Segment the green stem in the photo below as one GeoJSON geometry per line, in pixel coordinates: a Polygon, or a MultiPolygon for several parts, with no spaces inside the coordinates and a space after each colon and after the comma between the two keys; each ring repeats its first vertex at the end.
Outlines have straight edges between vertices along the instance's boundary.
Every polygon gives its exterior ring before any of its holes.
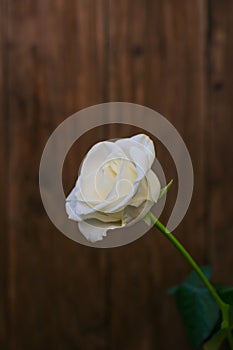
{"type": "Polygon", "coordinates": [[[149,213],[150,218],[154,224],[171,242],[180,252],[185,258],[196,272],[207,288],[220,309],[222,314],[222,323],[221,328],[227,330],[228,339],[231,349],[233,349],[233,342],[232,333],[230,329],[229,320],[229,305],[224,302],[219,296],[213,286],[205,276],[201,269],[188,252],[172,233],[167,229],[150,211],[149,213]]]}

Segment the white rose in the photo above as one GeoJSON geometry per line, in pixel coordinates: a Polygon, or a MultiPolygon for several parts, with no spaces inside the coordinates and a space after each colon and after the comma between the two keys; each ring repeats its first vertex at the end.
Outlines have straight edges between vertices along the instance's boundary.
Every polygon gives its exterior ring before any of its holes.
{"type": "Polygon", "coordinates": [[[66,199],[66,210],[69,218],[78,222],[78,228],[88,241],[94,242],[101,240],[106,236],[107,230],[131,225],[143,219],[153,205],[158,200],[161,188],[160,183],[156,175],[151,169],[155,156],[154,146],[152,140],[147,136],[143,134],[139,134],[130,138],[126,138],[120,139],[115,142],[106,141],[95,144],[88,152],[82,164],[80,174],[74,188],[66,199]]]}

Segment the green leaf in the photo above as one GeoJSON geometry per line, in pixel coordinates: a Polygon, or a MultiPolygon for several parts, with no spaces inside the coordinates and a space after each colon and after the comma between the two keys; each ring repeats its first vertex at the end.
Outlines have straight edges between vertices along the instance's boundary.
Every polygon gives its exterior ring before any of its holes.
{"type": "Polygon", "coordinates": [[[207,289],[203,287],[196,287],[186,283],[183,283],[177,290],[175,294],[177,305],[183,319],[187,335],[191,343],[195,349],[198,349],[205,340],[209,337],[215,326],[218,320],[219,316],[219,308],[207,289]]]}
{"type": "MultiPolygon", "coordinates": [[[[215,327],[219,318],[220,314],[219,308],[200,278],[196,272],[192,272],[188,277],[184,283],[169,289],[168,294],[175,294],[176,302],[182,317],[187,335],[194,349],[199,349],[205,340],[209,338],[215,327]]],[[[206,277],[210,279],[212,270],[210,266],[205,266],[201,268],[206,277]]]]}
{"type": "Polygon", "coordinates": [[[216,290],[221,298],[224,302],[230,305],[229,315],[230,325],[233,330],[233,287],[218,285],[215,286],[216,290]]]}
{"type": "Polygon", "coordinates": [[[233,287],[225,286],[219,285],[221,286],[216,285],[215,287],[218,293],[225,303],[230,304],[228,305],[233,305],[233,287]]]}
{"type": "Polygon", "coordinates": [[[204,346],[204,350],[218,350],[227,336],[227,333],[225,329],[222,329],[213,335],[213,336],[204,346]]]}
{"type": "MultiPolygon", "coordinates": [[[[174,294],[176,299],[177,305],[181,314],[188,337],[194,349],[199,349],[204,342],[209,339],[204,346],[204,350],[217,350],[222,344],[227,336],[226,334],[226,330],[218,330],[221,326],[221,317],[219,308],[202,281],[196,272],[192,272],[187,278],[185,282],[177,286],[172,287],[168,291],[169,294],[174,294]]],[[[226,303],[230,305],[230,310],[229,314],[231,327],[233,330],[233,287],[219,285],[215,285],[215,288],[222,300],[226,303]]],[[[211,266],[201,267],[202,271],[208,279],[210,279],[212,272],[211,266]]]]}
{"type": "Polygon", "coordinates": [[[165,187],[160,190],[159,199],[163,197],[168,191],[170,188],[173,182],[173,178],[165,187]]]}

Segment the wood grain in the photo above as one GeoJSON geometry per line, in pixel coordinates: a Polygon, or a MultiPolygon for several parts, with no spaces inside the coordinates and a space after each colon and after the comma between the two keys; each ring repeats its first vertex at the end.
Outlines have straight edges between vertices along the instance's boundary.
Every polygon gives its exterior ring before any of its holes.
{"type": "Polygon", "coordinates": [[[3,349],[7,347],[8,327],[8,305],[7,290],[8,286],[7,273],[8,258],[7,251],[7,207],[8,199],[7,192],[8,178],[7,174],[8,162],[7,156],[8,152],[8,140],[7,117],[7,109],[6,98],[7,88],[6,84],[7,78],[7,53],[6,48],[7,44],[6,39],[6,29],[7,25],[6,18],[6,2],[4,1],[0,3],[0,116],[0,165],[1,169],[0,184],[1,197],[0,206],[0,224],[1,228],[0,235],[0,311],[0,348],[3,349]]]}
{"type": "Polygon", "coordinates": [[[233,266],[232,244],[233,246],[233,224],[232,217],[233,199],[230,194],[232,190],[233,168],[232,156],[233,142],[231,132],[233,125],[232,111],[233,109],[233,73],[231,68],[233,60],[233,27],[232,23],[233,3],[230,1],[224,1],[221,6],[217,1],[210,1],[210,8],[209,56],[209,63],[208,96],[209,100],[208,121],[209,134],[208,153],[208,174],[207,178],[208,184],[209,203],[208,207],[209,227],[211,235],[209,235],[210,247],[210,254],[214,267],[215,277],[219,282],[232,284],[232,273],[229,273],[228,267],[233,266]]]}
{"type": "MultiPolygon", "coordinates": [[[[179,236],[192,251],[195,256],[203,262],[205,257],[204,214],[204,153],[202,152],[205,132],[204,118],[205,106],[204,95],[205,73],[205,8],[201,1],[192,1],[186,4],[176,1],[152,2],[136,1],[134,7],[130,1],[110,2],[110,20],[112,25],[110,29],[110,91],[112,100],[124,100],[136,103],[142,103],[159,111],[175,125],[187,143],[193,160],[196,177],[194,197],[188,217],[179,231],[179,236]],[[195,226],[195,241],[192,235],[195,226]],[[117,25],[121,21],[121,26],[117,25]]],[[[184,349],[189,348],[183,333],[183,328],[173,300],[165,295],[165,289],[183,278],[189,269],[170,245],[153,230],[137,242],[114,252],[112,262],[112,311],[114,348],[135,349],[152,349],[157,345],[159,349],[173,348],[175,344],[179,344],[179,348],[184,349]],[[166,329],[171,315],[177,327],[168,330],[170,335],[165,342],[160,336],[166,329]],[[124,323],[124,331],[120,327],[124,323]]],[[[170,158],[162,145],[158,143],[157,147],[159,159],[170,178],[177,178],[170,158]]],[[[169,210],[168,207],[164,217],[168,218],[169,210]]],[[[175,191],[168,196],[174,197],[175,191]]]]}
{"type": "MultiPolygon", "coordinates": [[[[232,263],[232,165],[231,147],[233,75],[231,69],[233,54],[232,1],[192,0],[188,1],[174,0],[55,0],[1,0],[0,27],[0,139],[1,187],[0,280],[0,348],[5,350],[46,349],[110,350],[190,349],[173,297],[166,296],[166,289],[182,280],[190,270],[183,259],[155,229],[131,245],[109,250],[88,248],[69,240],[56,230],[46,215],[40,199],[38,184],[38,172],[41,154],[48,138],[59,123],[78,110],[96,104],[109,101],[126,101],[145,105],[158,111],[173,123],[187,144],[194,165],[195,185],[192,203],[183,222],[175,232],[201,264],[212,263],[215,273],[213,278],[224,283],[233,284],[231,269],[232,263]]],[[[96,128],[85,135],[70,150],[63,169],[63,184],[67,194],[76,180],[74,169],[94,142],[110,138],[127,136],[135,130],[131,127],[120,124],[96,128]]],[[[176,170],[171,158],[162,144],[156,142],[157,153],[168,179],[176,177],[176,170]]],[[[174,203],[178,186],[176,182],[170,193],[162,218],[166,222],[174,203]]]]}
{"type": "Polygon", "coordinates": [[[105,301],[107,273],[105,251],[89,249],[78,245],[58,233],[46,216],[40,200],[38,185],[38,170],[41,153],[49,135],[60,122],[79,108],[103,101],[102,93],[105,83],[101,77],[104,63],[104,49],[101,45],[102,32],[97,32],[100,39],[98,50],[99,69],[96,65],[95,60],[96,51],[96,32],[94,28],[97,21],[103,25],[100,17],[105,10],[104,3],[98,2],[98,16],[93,15],[96,8],[86,1],[49,1],[35,2],[25,1],[24,6],[16,1],[11,1],[8,39],[12,45],[12,50],[9,54],[9,101],[8,122],[10,126],[11,144],[9,174],[9,223],[10,259],[8,292],[10,301],[10,336],[8,340],[10,349],[40,349],[44,348],[65,349],[81,349],[106,348],[107,339],[106,314],[107,305],[105,301]]]}

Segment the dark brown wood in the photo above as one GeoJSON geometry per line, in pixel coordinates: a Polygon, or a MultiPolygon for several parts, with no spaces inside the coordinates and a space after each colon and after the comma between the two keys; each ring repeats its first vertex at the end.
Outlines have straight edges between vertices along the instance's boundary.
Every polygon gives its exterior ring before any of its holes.
{"type": "MultiPolygon", "coordinates": [[[[131,1],[117,1],[110,1],[110,87],[111,99],[142,103],[162,113],[174,124],[185,140],[190,151],[195,171],[195,188],[193,201],[183,225],[177,231],[179,236],[201,262],[205,262],[204,201],[204,159],[203,146],[205,132],[204,109],[205,59],[204,55],[206,22],[204,2],[192,1],[188,3],[168,1],[135,1],[133,7],[131,1]]],[[[181,281],[189,269],[183,260],[170,244],[161,237],[155,229],[130,246],[114,251],[112,274],[112,315],[113,325],[112,330],[117,348],[138,349],[153,349],[157,345],[159,349],[174,348],[174,344],[179,344],[178,348],[187,349],[188,345],[183,334],[183,328],[173,299],[165,295],[166,289],[178,280],[181,281]],[[176,326],[170,330],[165,342],[160,336],[167,328],[171,314],[176,326]],[[124,332],[120,325],[124,323],[124,332]]],[[[176,178],[174,166],[162,145],[158,143],[157,148],[159,158],[169,178],[176,178]]],[[[174,200],[175,191],[171,191],[170,198],[164,218],[168,217],[170,206],[174,200]]]]}
{"type": "MultiPolygon", "coordinates": [[[[171,245],[154,229],[132,244],[111,250],[93,249],[78,244],[64,237],[50,222],[41,203],[38,185],[38,172],[41,154],[49,136],[59,123],[78,110],[94,104],[110,101],[125,101],[146,105],[163,114],[178,130],[188,146],[194,166],[195,184],[193,199],[186,217],[176,232],[179,237],[201,264],[211,263],[214,268],[216,281],[233,284],[231,269],[232,263],[232,166],[231,146],[233,77],[231,67],[233,59],[232,1],[194,0],[187,1],[175,0],[97,0],[44,0],[32,1],[2,0],[0,18],[0,142],[1,186],[0,281],[0,348],[5,350],[46,349],[116,350],[189,349],[182,323],[173,298],[166,295],[166,289],[182,280],[190,270],[188,266],[171,245]]],[[[96,128],[85,135],[70,150],[63,169],[63,182],[67,194],[76,180],[75,169],[93,142],[110,138],[127,136],[136,129],[121,124],[96,128]]],[[[157,153],[168,179],[177,177],[175,167],[164,146],[157,142],[157,153]]],[[[166,222],[174,203],[178,184],[175,183],[169,194],[167,205],[162,217],[166,222]]]]}
{"type": "MultiPolygon", "coordinates": [[[[82,1],[52,1],[24,2],[10,1],[9,7],[8,40],[11,45],[8,55],[8,123],[11,137],[9,157],[8,221],[9,253],[8,286],[10,323],[8,344],[10,349],[42,349],[46,348],[63,349],[98,349],[108,348],[106,289],[107,280],[106,259],[106,252],[102,250],[89,249],[74,243],[63,236],[52,225],[46,215],[40,199],[38,184],[38,171],[41,154],[48,136],[61,121],[80,108],[103,101],[105,59],[104,55],[105,43],[102,38],[105,30],[104,20],[106,8],[105,2],[94,3],[82,1]]],[[[68,167],[66,174],[72,173],[73,169],[68,167]]]]}
{"type": "Polygon", "coordinates": [[[233,275],[228,266],[233,266],[233,256],[231,252],[233,243],[233,226],[232,217],[233,199],[230,194],[232,190],[233,168],[232,156],[233,140],[231,133],[233,126],[233,119],[232,115],[233,107],[233,74],[232,70],[233,54],[233,27],[232,23],[233,5],[232,1],[225,0],[221,4],[217,1],[210,1],[209,15],[210,19],[209,42],[209,77],[208,81],[209,101],[208,119],[209,141],[207,145],[208,153],[208,173],[207,177],[208,185],[207,189],[209,197],[208,209],[209,223],[209,231],[208,240],[210,243],[210,255],[214,268],[216,280],[222,283],[232,284],[233,275]]]}
{"type": "Polygon", "coordinates": [[[0,184],[1,197],[0,204],[0,225],[1,229],[0,234],[0,311],[0,348],[3,349],[7,347],[7,333],[9,317],[8,316],[8,305],[7,292],[8,288],[7,271],[8,260],[7,249],[7,211],[8,199],[7,190],[8,182],[7,171],[8,159],[7,155],[8,151],[8,141],[7,134],[8,136],[7,123],[7,111],[6,98],[7,88],[6,84],[7,76],[7,52],[6,48],[7,44],[6,39],[6,2],[2,1],[0,4],[0,165],[1,169],[0,184]]]}

